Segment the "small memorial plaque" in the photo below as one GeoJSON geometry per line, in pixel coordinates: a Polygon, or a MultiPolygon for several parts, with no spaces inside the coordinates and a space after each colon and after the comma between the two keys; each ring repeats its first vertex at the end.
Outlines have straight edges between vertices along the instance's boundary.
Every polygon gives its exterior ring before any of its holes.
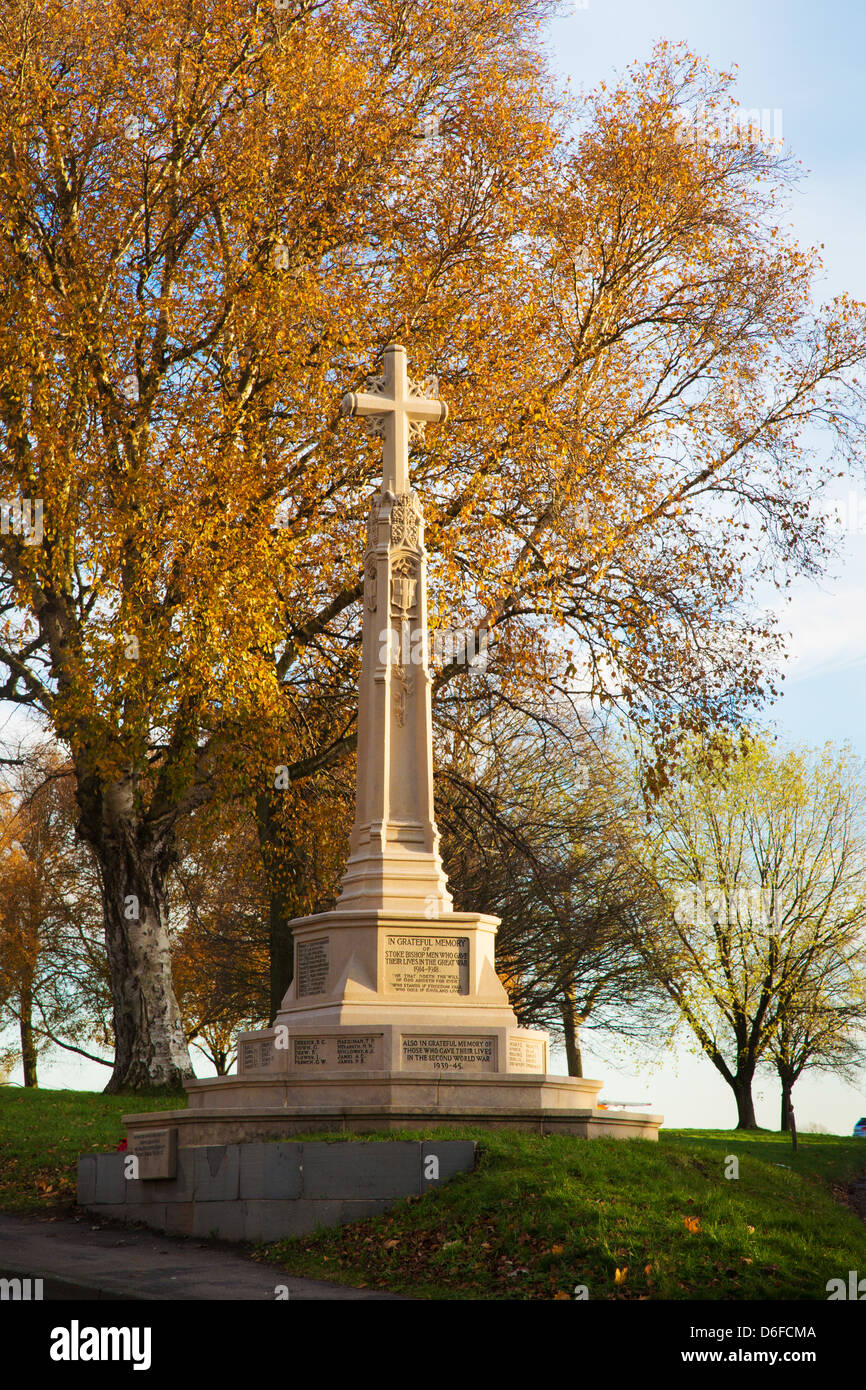
{"type": "Polygon", "coordinates": [[[452,936],[387,935],[385,945],[385,992],[404,993],[410,992],[464,995],[469,993],[469,937],[452,936]]]}
{"type": "Polygon", "coordinates": [[[297,1037],[293,1040],[294,1046],[293,1054],[295,1066],[312,1067],[327,1066],[330,1038],[326,1037],[297,1037]]]}
{"type": "Polygon", "coordinates": [[[326,993],[329,968],[329,942],[327,937],[321,940],[299,944],[297,952],[298,972],[298,993],[299,997],[326,993]]]}
{"type": "Polygon", "coordinates": [[[149,1130],[130,1137],[127,1151],[138,1158],[138,1179],[147,1180],[172,1178],[176,1177],[177,1151],[177,1127],[149,1130]]]}
{"type": "Polygon", "coordinates": [[[382,1068],[382,1035],[361,1035],[357,1036],[336,1036],[336,1062],[338,1066],[365,1067],[373,1070],[382,1068]]]}
{"type": "Polygon", "coordinates": [[[268,1038],[259,1041],[253,1038],[242,1041],[240,1051],[240,1072],[245,1073],[273,1069],[277,1060],[272,1039],[268,1038]]]}
{"type": "Polygon", "coordinates": [[[508,1057],[509,1069],[539,1073],[543,1072],[542,1051],[542,1046],[539,1041],[511,1036],[508,1042],[508,1057]]]}
{"type": "Polygon", "coordinates": [[[491,1072],[496,1070],[496,1040],[491,1037],[404,1036],[402,1042],[402,1060],[404,1069],[417,1069],[460,1072],[491,1072]]]}

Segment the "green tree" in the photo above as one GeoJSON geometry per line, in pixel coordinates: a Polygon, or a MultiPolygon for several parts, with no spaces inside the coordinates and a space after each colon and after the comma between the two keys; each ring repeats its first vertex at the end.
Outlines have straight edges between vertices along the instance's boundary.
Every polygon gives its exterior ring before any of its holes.
{"type": "Polygon", "coordinates": [[[780,1068],[787,1120],[792,1085],[810,1059],[831,1067],[852,1059],[842,1036],[862,1015],[863,930],[866,923],[866,853],[863,768],[848,750],[779,751],[757,736],[723,759],[716,750],[695,749],[679,777],[654,806],[652,864],[658,884],[667,892],[672,909],[660,936],[643,938],[643,954],[705,1053],[735,1093],[738,1128],[756,1128],[752,1086],[758,1066],[770,1062],[780,1068]]]}

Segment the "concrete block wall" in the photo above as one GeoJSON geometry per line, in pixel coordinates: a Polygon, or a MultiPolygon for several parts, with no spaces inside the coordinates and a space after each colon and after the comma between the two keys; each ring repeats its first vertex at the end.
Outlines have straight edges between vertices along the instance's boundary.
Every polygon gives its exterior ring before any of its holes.
{"type": "Polygon", "coordinates": [[[85,1155],[78,1160],[78,1204],[91,1212],[126,1221],[139,1222],[172,1233],[256,1242],[311,1234],[319,1226],[328,1227],[384,1213],[400,1198],[421,1194],[475,1167],[476,1145],[470,1141],[320,1142],[284,1142],[208,1145],[178,1149],[176,1177],[169,1179],[135,1180],[124,1177],[125,1153],[85,1155]]]}

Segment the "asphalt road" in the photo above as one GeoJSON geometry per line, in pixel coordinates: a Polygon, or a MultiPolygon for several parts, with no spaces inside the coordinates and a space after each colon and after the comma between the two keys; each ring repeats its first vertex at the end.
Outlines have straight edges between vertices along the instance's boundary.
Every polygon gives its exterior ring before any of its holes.
{"type": "Polygon", "coordinates": [[[42,1278],[44,1300],[155,1300],[274,1301],[276,1285],[286,1286],[291,1301],[398,1300],[398,1296],[287,1275],[274,1265],[255,1262],[237,1248],[223,1243],[168,1236],[111,1225],[86,1214],[79,1217],[20,1216],[0,1212],[0,1277],[42,1278]]]}

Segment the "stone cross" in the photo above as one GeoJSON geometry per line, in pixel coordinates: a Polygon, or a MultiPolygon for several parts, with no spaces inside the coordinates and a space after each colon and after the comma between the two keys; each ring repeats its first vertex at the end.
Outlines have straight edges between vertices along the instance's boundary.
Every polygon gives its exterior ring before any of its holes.
{"type": "Polygon", "coordinates": [[[348,393],[342,397],[341,415],[366,417],[369,434],[383,440],[383,470],[381,492],[408,493],[408,452],[410,441],[415,438],[422,438],[425,425],[431,422],[444,422],[448,416],[448,406],[438,399],[438,382],[434,376],[417,383],[408,377],[405,348],[397,343],[384,348],[384,373],[368,379],[366,392],[348,393]]]}
{"type": "Polygon", "coordinates": [[[338,911],[408,912],[432,920],[453,907],[439,853],[439,834],[434,820],[431,691],[427,632],[426,557],[422,506],[408,479],[409,440],[419,437],[427,423],[447,419],[447,407],[438,400],[438,383],[433,377],[419,383],[408,380],[404,347],[394,344],[385,349],[384,372],[368,382],[368,391],[343,396],[342,414],[365,417],[368,431],[384,441],[381,491],[372,498],[364,557],[364,610],[358,721],[356,804],[349,858],[340,891],[338,911]]]}

